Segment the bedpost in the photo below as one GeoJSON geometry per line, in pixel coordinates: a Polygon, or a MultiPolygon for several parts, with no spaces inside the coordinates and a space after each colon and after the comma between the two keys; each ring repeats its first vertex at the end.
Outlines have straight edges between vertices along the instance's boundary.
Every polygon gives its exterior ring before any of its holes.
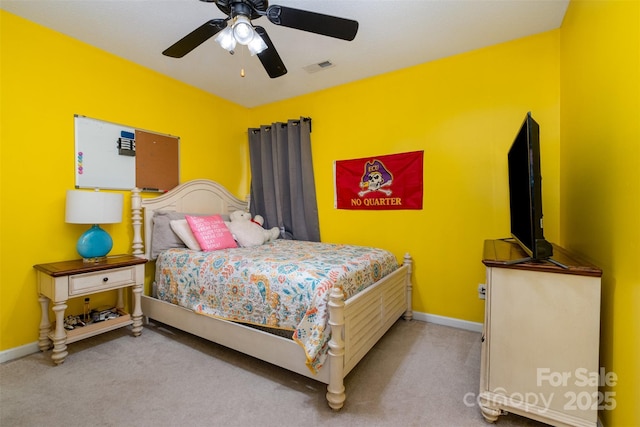
{"type": "Polygon", "coordinates": [[[408,252],[404,257],[404,264],[408,267],[407,271],[406,284],[407,309],[402,317],[406,320],[412,320],[413,316],[412,307],[412,283],[411,279],[412,271],[412,259],[408,252]]]}
{"type": "Polygon", "coordinates": [[[142,223],[141,206],[142,208],[140,189],[136,187],[132,189],[131,194],[132,224],[134,233],[132,243],[132,254],[139,257],[144,256],[144,249],[141,232],[142,223]]]}
{"type": "Polygon", "coordinates": [[[331,338],[329,342],[328,360],[330,369],[330,377],[326,395],[329,406],[336,411],[342,408],[346,399],[345,390],[343,382],[344,378],[344,360],[345,348],[343,336],[344,330],[344,307],[345,307],[343,290],[339,287],[333,287],[329,297],[329,325],[331,329],[331,338]]]}

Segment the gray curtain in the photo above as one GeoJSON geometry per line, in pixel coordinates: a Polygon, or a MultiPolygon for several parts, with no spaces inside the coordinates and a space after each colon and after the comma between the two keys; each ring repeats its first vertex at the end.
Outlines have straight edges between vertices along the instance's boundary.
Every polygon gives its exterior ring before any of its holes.
{"type": "Polygon", "coordinates": [[[259,214],[265,218],[264,228],[278,227],[281,231],[280,238],[311,241],[320,241],[319,225],[311,149],[311,118],[302,118],[298,120],[290,120],[286,123],[277,123],[249,129],[249,141],[251,176],[251,199],[250,210],[252,215],[259,214]]]}

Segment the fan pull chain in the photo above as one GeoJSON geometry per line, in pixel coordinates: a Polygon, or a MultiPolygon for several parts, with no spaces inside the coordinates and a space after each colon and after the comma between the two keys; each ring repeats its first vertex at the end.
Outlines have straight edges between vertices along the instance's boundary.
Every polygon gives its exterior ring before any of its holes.
{"type": "Polygon", "coordinates": [[[245,49],[242,49],[242,57],[241,61],[242,65],[241,66],[240,75],[243,79],[245,77],[245,73],[244,64],[246,56],[245,49]]]}

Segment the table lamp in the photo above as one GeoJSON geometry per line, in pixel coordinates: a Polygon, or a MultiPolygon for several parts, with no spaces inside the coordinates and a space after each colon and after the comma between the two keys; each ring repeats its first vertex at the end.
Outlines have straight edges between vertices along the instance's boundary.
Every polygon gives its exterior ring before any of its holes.
{"type": "Polygon", "coordinates": [[[68,190],[66,196],[66,209],[65,222],[75,224],[92,224],[91,228],[81,235],[77,244],[77,250],[85,262],[97,262],[104,260],[113,246],[113,242],[111,236],[97,224],[117,223],[122,222],[123,194],[109,193],[98,191],[68,190]]]}

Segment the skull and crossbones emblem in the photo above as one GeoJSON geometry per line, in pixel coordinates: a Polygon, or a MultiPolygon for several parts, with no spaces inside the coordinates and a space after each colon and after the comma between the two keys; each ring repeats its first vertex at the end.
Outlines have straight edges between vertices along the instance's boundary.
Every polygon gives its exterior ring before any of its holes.
{"type": "Polygon", "coordinates": [[[383,193],[387,196],[392,195],[392,190],[382,187],[388,187],[392,184],[392,179],[391,175],[380,161],[376,160],[372,163],[367,163],[365,166],[365,172],[359,186],[363,189],[357,194],[361,197],[368,193],[378,191],[383,193]]]}

